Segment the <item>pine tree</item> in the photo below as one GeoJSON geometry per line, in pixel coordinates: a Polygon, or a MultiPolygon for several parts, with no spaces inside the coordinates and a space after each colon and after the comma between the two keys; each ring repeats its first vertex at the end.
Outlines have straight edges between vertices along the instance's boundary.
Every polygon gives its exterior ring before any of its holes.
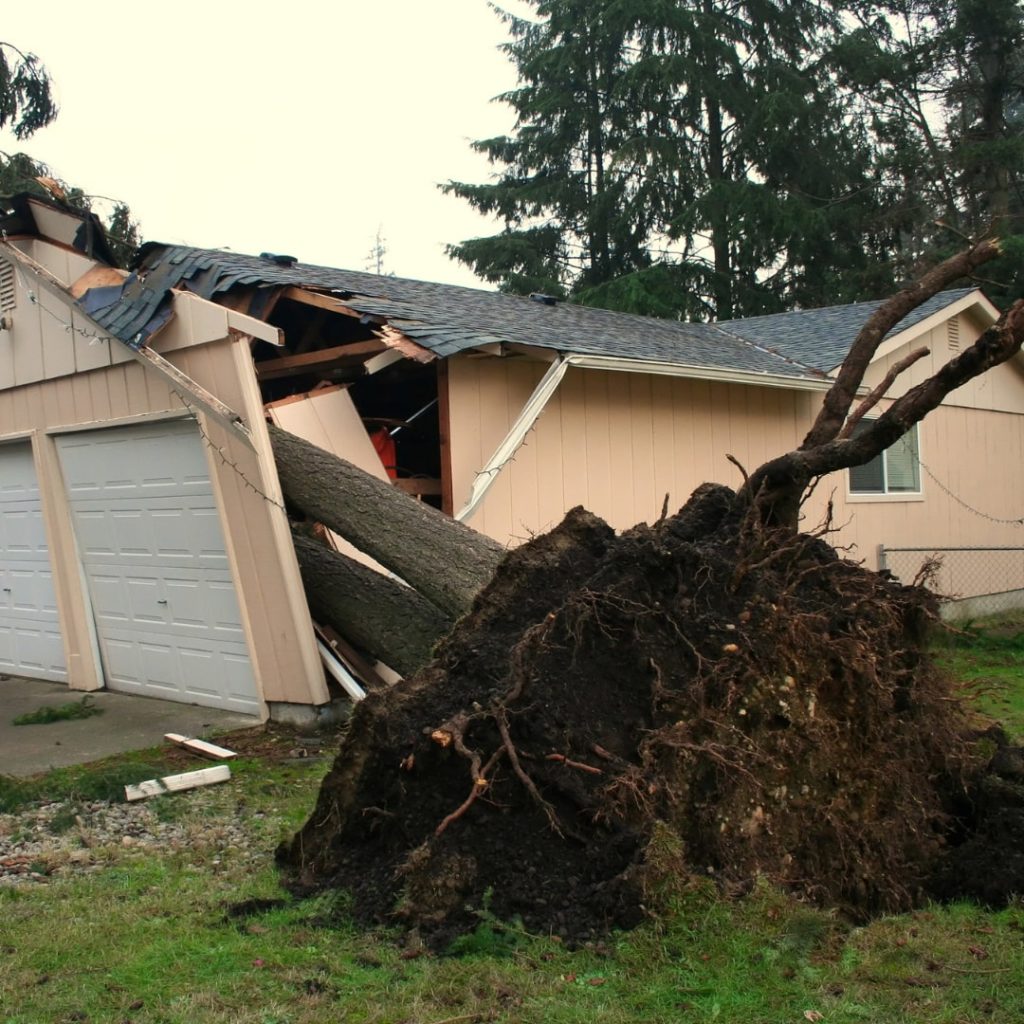
{"type": "Polygon", "coordinates": [[[444,188],[505,221],[505,232],[451,246],[448,252],[506,290],[552,290],[597,305],[692,318],[737,316],[858,297],[875,266],[884,267],[875,291],[885,290],[886,236],[866,237],[863,226],[877,199],[866,136],[850,124],[840,95],[821,57],[839,26],[828,8],[811,0],[686,0],[533,0],[537,21],[504,15],[513,37],[505,49],[519,71],[520,87],[500,97],[516,111],[515,134],[474,144],[503,170],[495,182],[479,185],[451,182],[444,188]]]}
{"type": "Polygon", "coordinates": [[[1001,235],[1005,256],[986,267],[985,288],[999,305],[1024,294],[1024,45],[1024,14],[1017,0],[881,0],[851,7],[859,23],[836,51],[836,67],[843,84],[859,96],[863,118],[871,121],[886,228],[897,240],[897,263],[902,276],[912,276],[921,266],[945,257],[969,238],[995,231],[1001,235]]]}
{"type": "Polygon", "coordinates": [[[9,43],[0,40],[0,130],[9,126],[18,140],[24,139],[54,120],[58,111],[52,95],[51,81],[45,68],[34,54],[26,53],[9,43]]]}

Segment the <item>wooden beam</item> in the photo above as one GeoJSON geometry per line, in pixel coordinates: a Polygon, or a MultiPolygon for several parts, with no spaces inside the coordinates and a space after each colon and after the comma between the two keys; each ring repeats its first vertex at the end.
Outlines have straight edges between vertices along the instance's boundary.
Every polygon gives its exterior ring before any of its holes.
{"type": "Polygon", "coordinates": [[[314,630],[319,640],[328,646],[357,678],[367,690],[380,690],[388,688],[388,684],[376,670],[373,665],[332,628],[313,622],[314,630]]]}
{"type": "Polygon", "coordinates": [[[231,776],[230,768],[225,764],[186,773],[167,776],[160,779],[148,780],[136,785],[125,785],[126,800],[133,801],[170,792],[176,792],[213,784],[229,780],[231,776]]]}
{"type": "Polygon", "coordinates": [[[362,320],[364,316],[376,323],[383,323],[383,318],[369,314],[364,314],[346,304],[341,300],[331,295],[293,286],[284,289],[281,298],[290,300],[362,320]]]}
{"type": "Polygon", "coordinates": [[[427,496],[442,496],[442,480],[434,478],[412,477],[410,478],[400,478],[392,481],[394,486],[408,495],[416,497],[427,496]]]}
{"type": "Polygon", "coordinates": [[[315,373],[341,365],[352,363],[361,363],[367,358],[386,351],[387,346],[377,338],[364,341],[353,342],[325,349],[261,361],[255,364],[258,378],[262,381],[304,373],[315,373]]]}
{"type": "Polygon", "coordinates": [[[441,511],[448,516],[454,516],[453,478],[452,471],[451,419],[449,364],[447,360],[440,360],[437,367],[437,379],[440,457],[441,467],[441,511]]]}
{"type": "Polygon", "coordinates": [[[168,733],[164,738],[169,742],[182,747],[194,753],[212,760],[228,760],[238,757],[237,752],[197,738],[190,738],[180,734],[168,733]]]}

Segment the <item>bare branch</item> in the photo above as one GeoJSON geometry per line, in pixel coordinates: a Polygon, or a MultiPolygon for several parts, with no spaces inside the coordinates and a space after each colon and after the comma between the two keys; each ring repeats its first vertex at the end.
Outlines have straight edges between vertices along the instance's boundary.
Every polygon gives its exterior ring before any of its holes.
{"type": "Polygon", "coordinates": [[[838,435],[837,440],[850,437],[857,424],[884,396],[897,377],[916,362],[930,354],[929,348],[921,348],[912,352],[895,364],[881,381],[863,400],[857,408],[851,413],[844,426],[838,435]]]}
{"type": "Polygon", "coordinates": [[[893,444],[915,424],[937,407],[950,392],[1019,352],[1024,341],[1024,300],[1019,300],[971,346],[923,382],[910,389],[856,437],[835,437],[812,447],[803,446],[764,464],[754,471],[740,492],[751,503],[764,523],[796,529],[801,495],[812,478],[868,462],[893,444]]]}
{"type": "Polygon", "coordinates": [[[969,275],[979,266],[998,256],[1000,252],[999,240],[988,238],[941,263],[906,288],[882,303],[868,319],[858,333],[837,375],[835,382],[826,394],[821,410],[799,449],[806,451],[835,440],[841,431],[866,371],[881,342],[892,328],[913,310],[953,281],[969,275]]]}

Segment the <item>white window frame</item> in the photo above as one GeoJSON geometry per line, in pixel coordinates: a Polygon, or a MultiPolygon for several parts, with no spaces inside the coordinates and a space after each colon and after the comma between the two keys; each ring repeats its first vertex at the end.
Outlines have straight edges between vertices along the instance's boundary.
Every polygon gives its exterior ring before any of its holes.
{"type": "MultiPolygon", "coordinates": [[[[911,502],[924,500],[923,483],[921,468],[921,440],[919,424],[915,423],[907,433],[913,433],[916,441],[917,457],[917,491],[893,491],[889,490],[887,454],[898,441],[875,457],[881,460],[883,484],[883,491],[854,491],[852,484],[852,474],[850,469],[846,471],[847,491],[847,501],[854,503],[883,502],[911,502]]],[[[867,419],[861,422],[873,422],[867,419]]]]}

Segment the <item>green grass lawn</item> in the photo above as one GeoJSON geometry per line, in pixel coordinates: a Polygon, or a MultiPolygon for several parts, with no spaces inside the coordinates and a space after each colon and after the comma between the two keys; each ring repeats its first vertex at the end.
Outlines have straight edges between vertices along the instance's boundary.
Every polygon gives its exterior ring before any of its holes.
{"type": "MultiPolygon", "coordinates": [[[[280,890],[271,852],[310,812],[327,759],[292,762],[252,756],[234,763],[231,782],[209,789],[154,798],[153,807],[163,819],[187,823],[192,839],[186,847],[154,854],[118,845],[93,853],[103,866],[93,874],[55,876],[45,883],[0,889],[0,1024],[102,1024],[310,1024],[345,1021],[396,1024],[467,1024],[486,1021],[570,1024],[717,1022],[724,1024],[902,1024],[986,1024],[1024,1020],[1024,902],[997,913],[965,904],[927,909],[856,926],[831,913],[802,905],[765,886],[738,902],[722,900],[706,883],[680,887],[660,920],[579,951],[491,920],[482,907],[479,930],[440,955],[405,946],[386,932],[363,932],[347,918],[343,894],[295,903],[280,890]],[[250,850],[226,848],[217,840],[219,823],[243,821],[254,838],[250,850]],[[248,900],[266,900],[265,910],[231,917],[230,908],[248,900]]],[[[967,681],[983,681],[985,706],[1019,737],[1024,735],[1024,640],[1006,622],[973,629],[941,642],[940,659],[967,681]]],[[[82,800],[108,796],[125,781],[137,781],[166,767],[161,752],[153,751],[24,783],[0,780],[0,809],[51,796],[82,800]]]]}
{"type": "Polygon", "coordinates": [[[935,649],[937,659],[953,676],[964,684],[965,692],[974,699],[979,710],[998,721],[1017,742],[1024,742],[1024,612],[1013,612],[975,622],[958,624],[937,638],[935,649]]]}

